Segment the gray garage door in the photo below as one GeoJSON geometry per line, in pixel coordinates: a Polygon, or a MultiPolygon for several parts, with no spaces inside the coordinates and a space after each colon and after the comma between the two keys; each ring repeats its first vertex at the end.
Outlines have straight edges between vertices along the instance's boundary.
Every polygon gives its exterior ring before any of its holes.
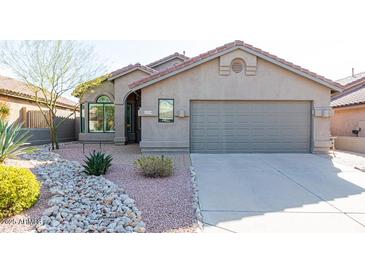
{"type": "Polygon", "coordinates": [[[310,152],[311,105],[310,102],[288,101],[191,101],[191,152],[202,153],[227,153],[250,152],[310,152]]]}

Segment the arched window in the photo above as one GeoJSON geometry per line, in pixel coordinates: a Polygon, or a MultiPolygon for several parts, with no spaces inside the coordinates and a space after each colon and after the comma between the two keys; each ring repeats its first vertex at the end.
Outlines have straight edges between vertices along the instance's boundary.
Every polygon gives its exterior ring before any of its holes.
{"type": "Polygon", "coordinates": [[[111,101],[109,97],[104,95],[103,95],[99,97],[98,97],[96,101],[98,103],[111,103],[111,101]]]}
{"type": "Polygon", "coordinates": [[[114,114],[115,112],[114,105],[108,96],[104,95],[97,98],[96,103],[89,103],[89,132],[115,132],[114,123],[114,114]]]}

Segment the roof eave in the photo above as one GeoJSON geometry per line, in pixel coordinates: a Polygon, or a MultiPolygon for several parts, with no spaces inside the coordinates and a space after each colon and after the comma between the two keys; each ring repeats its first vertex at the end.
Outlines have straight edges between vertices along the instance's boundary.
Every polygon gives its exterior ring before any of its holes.
{"type": "Polygon", "coordinates": [[[336,85],[333,85],[323,80],[314,77],[304,72],[287,65],[266,55],[262,54],[244,46],[236,46],[218,53],[214,55],[208,57],[204,59],[182,68],[181,69],[167,74],[160,77],[133,87],[129,90],[138,90],[158,82],[190,69],[194,67],[209,61],[226,54],[237,49],[241,49],[258,57],[265,60],[275,64],[286,69],[295,73],[329,88],[334,91],[341,92],[343,91],[343,88],[336,85]]]}
{"type": "Polygon", "coordinates": [[[135,67],[123,72],[119,74],[117,74],[108,78],[109,81],[112,81],[125,75],[133,72],[137,70],[143,71],[144,72],[150,75],[154,74],[152,73],[154,72],[148,71],[148,70],[141,67],[135,67]]]}
{"type": "Polygon", "coordinates": [[[184,58],[180,56],[170,56],[172,57],[165,59],[167,60],[163,60],[159,62],[153,63],[148,64],[147,66],[153,68],[168,62],[174,59],[179,59],[183,61],[185,61],[189,59],[188,57],[184,58]]]}
{"type": "Polygon", "coordinates": [[[363,77],[359,79],[345,85],[344,84],[344,88],[346,91],[349,90],[359,88],[361,88],[361,86],[365,85],[365,77],[363,77]]]}
{"type": "Polygon", "coordinates": [[[339,108],[346,108],[355,107],[359,107],[363,105],[365,105],[365,102],[357,102],[359,103],[354,103],[341,105],[335,106],[330,106],[334,109],[339,108]]]}

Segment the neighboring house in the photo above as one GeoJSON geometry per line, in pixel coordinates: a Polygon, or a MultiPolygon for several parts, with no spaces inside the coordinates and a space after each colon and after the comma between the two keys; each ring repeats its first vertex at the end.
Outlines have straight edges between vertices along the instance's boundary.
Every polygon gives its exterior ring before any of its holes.
{"type": "Polygon", "coordinates": [[[334,114],[331,120],[331,134],[336,137],[336,147],[340,149],[358,152],[365,152],[365,72],[364,72],[336,81],[344,86],[344,90],[342,94],[333,96],[331,104],[334,114]]]}
{"type": "Polygon", "coordinates": [[[241,41],[236,41],[191,58],[177,53],[145,66],[138,64],[125,67],[111,73],[111,77],[98,87],[92,89],[81,98],[82,111],[80,140],[109,140],[119,144],[138,142],[142,151],[184,151],[208,153],[241,152],[326,152],[330,146],[330,94],[343,91],[341,85],[241,41]]]}
{"type": "MultiPolygon", "coordinates": [[[[0,76],[0,102],[6,102],[10,109],[10,114],[7,120],[10,122],[14,122],[23,123],[23,128],[30,128],[33,136],[30,141],[34,144],[48,143],[50,140],[46,122],[35,101],[34,93],[29,89],[27,88],[26,84],[15,79],[3,76],[0,76]]],[[[70,116],[61,126],[59,130],[59,141],[72,141],[77,137],[75,120],[78,115],[74,110],[77,103],[62,97],[58,100],[57,107],[57,115],[56,119],[61,119],[70,116]]],[[[44,107],[45,111],[48,108],[44,107]]]]}

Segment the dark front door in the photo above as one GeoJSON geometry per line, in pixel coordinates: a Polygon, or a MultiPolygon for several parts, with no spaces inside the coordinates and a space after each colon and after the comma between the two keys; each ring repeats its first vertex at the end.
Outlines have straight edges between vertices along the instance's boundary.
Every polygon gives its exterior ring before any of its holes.
{"type": "Polygon", "coordinates": [[[141,104],[141,99],[140,92],[136,92],[131,94],[127,97],[126,104],[126,116],[125,114],[126,120],[125,119],[126,131],[125,129],[127,141],[129,143],[137,143],[140,141],[141,137],[141,117],[138,117],[138,109],[140,108],[141,104]]]}
{"type": "Polygon", "coordinates": [[[136,112],[134,103],[127,103],[126,114],[126,125],[127,141],[130,143],[135,143],[136,141],[136,117],[135,112],[136,112]]]}

